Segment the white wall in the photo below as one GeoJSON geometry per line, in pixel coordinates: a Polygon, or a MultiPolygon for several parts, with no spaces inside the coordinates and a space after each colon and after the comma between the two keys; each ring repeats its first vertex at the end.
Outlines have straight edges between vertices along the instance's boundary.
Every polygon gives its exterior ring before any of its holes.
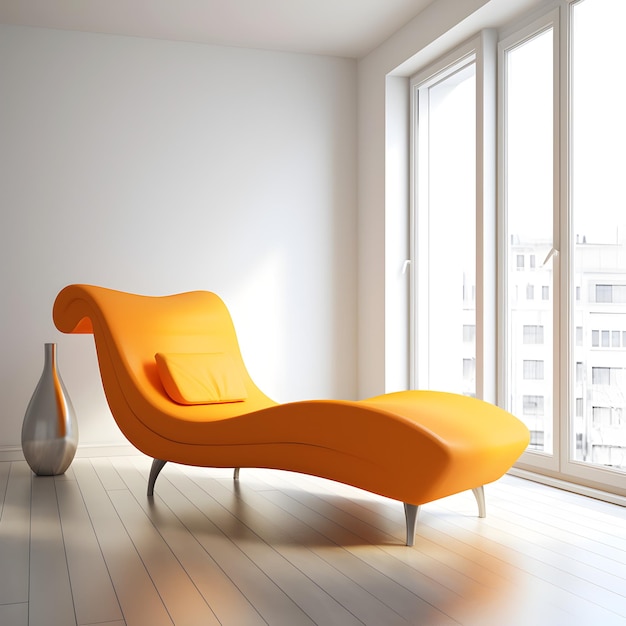
{"type": "Polygon", "coordinates": [[[232,310],[246,361],[256,382],[278,401],[315,397],[355,397],[356,389],[356,63],[351,60],[49,30],[0,26],[0,346],[0,452],[19,446],[22,417],[43,365],[43,342],[58,342],[60,371],[78,412],[81,446],[125,442],[109,416],[99,381],[92,337],[62,335],[52,326],[51,309],[56,294],[67,283],[84,282],[153,295],[203,288],[220,294],[232,310]]]}

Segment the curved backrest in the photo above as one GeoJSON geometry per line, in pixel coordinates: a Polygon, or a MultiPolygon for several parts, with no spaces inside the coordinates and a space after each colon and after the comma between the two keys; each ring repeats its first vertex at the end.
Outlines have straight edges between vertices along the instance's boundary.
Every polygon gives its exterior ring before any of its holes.
{"type": "Polygon", "coordinates": [[[146,426],[158,432],[160,423],[168,418],[203,421],[233,417],[276,404],[259,390],[250,377],[243,361],[231,317],[224,303],[215,293],[198,291],[166,296],[143,296],[90,285],[69,285],[59,293],[54,303],[53,320],[58,329],[67,333],[93,333],[105,393],[112,412],[121,429],[126,432],[125,421],[131,419],[138,419],[146,426]],[[190,406],[177,405],[166,393],[158,373],[155,358],[155,353],[222,353],[228,355],[246,389],[247,397],[244,401],[190,406]]]}

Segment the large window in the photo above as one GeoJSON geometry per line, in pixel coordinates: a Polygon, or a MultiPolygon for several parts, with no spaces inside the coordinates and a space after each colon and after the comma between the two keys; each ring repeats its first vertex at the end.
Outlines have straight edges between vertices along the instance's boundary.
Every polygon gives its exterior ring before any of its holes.
{"type": "Polygon", "coordinates": [[[484,386],[476,382],[493,377],[497,384],[496,401],[523,420],[531,431],[531,443],[519,466],[549,475],[605,488],[626,496],[626,209],[622,197],[626,119],[623,113],[622,31],[626,18],[625,0],[554,0],[548,12],[507,25],[497,37],[497,111],[484,118],[482,63],[490,63],[488,54],[444,58],[413,78],[413,149],[412,254],[416,269],[412,286],[415,331],[412,342],[414,386],[455,391],[484,397],[484,386]],[[492,124],[497,141],[497,174],[490,183],[497,198],[497,259],[491,273],[478,266],[491,242],[482,229],[479,186],[487,179],[481,176],[488,167],[476,141],[481,124],[492,124]],[[494,337],[498,367],[487,371],[479,349],[490,335],[494,337]],[[497,297],[497,324],[484,324],[490,281],[497,297]]]}
{"type": "Polygon", "coordinates": [[[626,141],[626,121],[620,103],[624,98],[622,52],[623,25],[626,18],[626,3],[622,0],[582,0],[571,5],[571,205],[572,240],[571,281],[581,287],[582,299],[571,303],[574,318],[583,328],[583,335],[591,336],[591,343],[576,348],[577,358],[591,377],[584,377],[578,393],[584,398],[581,416],[573,417],[569,445],[573,461],[585,465],[626,469],[626,424],[620,419],[626,408],[626,346],[621,341],[626,332],[626,208],[622,199],[624,167],[623,146],[626,141]]]}
{"type": "Polygon", "coordinates": [[[554,295],[554,193],[553,176],[554,142],[554,24],[549,20],[531,26],[503,43],[501,56],[502,106],[502,180],[501,213],[504,227],[501,231],[506,241],[503,290],[505,333],[505,345],[501,348],[506,360],[502,399],[506,407],[516,415],[523,414],[523,398],[530,393],[540,393],[544,400],[542,413],[536,412],[532,420],[525,420],[532,431],[541,431],[543,435],[534,446],[534,450],[552,454],[554,442],[554,388],[553,341],[554,295]],[[530,346],[528,329],[541,326],[543,341],[538,345],[530,346]],[[534,299],[532,287],[535,282],[546,288],[547,298],[534,299]],[[523,259],[540,259],[540,264],[519,262],[523,259]]]}
{"type": "Polygon", "coordinates": [[[414,125],[421,130],[416,135],[414,153],[416,193],[414,218],[415,228],[414,248],[418,250],[416,294],[413,375],[416,386],[476,396],[476,344],[475,340],[476,316],[476,92],[475,55],[470,52],[438,72],[418,77],[414,80],[414,125]]]}

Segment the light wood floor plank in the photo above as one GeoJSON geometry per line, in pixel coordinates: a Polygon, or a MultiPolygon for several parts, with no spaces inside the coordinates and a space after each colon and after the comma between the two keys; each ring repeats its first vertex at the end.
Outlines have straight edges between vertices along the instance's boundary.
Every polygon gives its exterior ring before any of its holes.
{"type": "MultiPolygon", "coordinates": [[[[468,585],[463,593],[462,579],[457,576],[461,573],[467,573],[474,579],[476,570],[475,565],[460,560],[458,554],[448,551],[448,560],[452,559],[451,567],[446,570],[437,565],[437,561],[424,562],[422,557],[416,558],[416,553],[423,544],[419,539],[424,527],[424,512],[422,512],[422,521],[418,525],[418,537],[414,551],[392,547],[384,543],[380,544],[385,551],[394,553],[397,558],[419,571],[426,572],[433,577],[445,588],[447,584],[446,572],[457,570],[457,575],[452,577],[450,581],[462,586],[452,587],[465,596],[465,603],[459,606],[457,602],[451,602],[452,598],[442,598],[437,595],[437,588],[429,590],[428,596],[437,607],[448,606],[451,612],[459,608],[459,612],[451,614],[454,618],[464,623],[470,623],[468,615],[477,615],[478,623],[486,622],[485,602],[490,597],[479,593],[478,589],[468,585]],[[481,598],[477,609],[471,609],[470,605],[476,597],[481,598]]],[[[310,510],[301,510],[298,515],[302,520],[314,514],[323,516],[315,522],[316,526],[324,525],[324,516],[346,530],[353,526],[360,536],[375,542],[378,533],[372,532],[371,526],[353,518],[353,506],[344,499],[332,499],[327,502],[313,494],[312,502],[307,502],[308,495],[302,490],[295,488],[290,490],[288,485],[297,486],[299,476],[285,472],[265,474],[264,479],[276,483],[281,489],[276,497],[283,498],[289,496],[310,510]],[[286,480],[286,485],[281,484],[280,480],[286,480]],[[345,513],[344,508],[350,509],[350,513],[345,513]]],[[[531,593],[536,600],[541,602],[535,613],[542,616],[549,615],[562,618],[569,615],[568,604],[562,606],[548,594],[544,594],[542,588],[547,584],[543,578],[527,578],[527,593],[531,593]]],[[[509,602],[525,608],[523,616],[519,617],[522,625],[527,618],[528,610],[533,607],[527,603],[527,596],[518,594],[519,583],[507,584],[504,588],[509,602]]],[[[340,490],[355,495],[351,488],[320,479],[305,477],[303,484],[314,484],[316,492],[340,490]]],[[[503,592],[501,587],[498,595],[491,595],[493,602],[487,607],[496,625],[502,618],[502,611],[507,612],[507,606],[502,607],[501,597],[503,592]]],[[[464,516],[457,513],[450,518],[467,519],[469,524],[480,524],[485,522],[472,516],[464,516]]],[[[356,495],[367,501],[376,500],[370,494],[364,495],[357,491],[356,495]]],[[[517,572],[512,580],[520,579],[519,563],[515,563],[517,572]]],[[[573,615],[565,621],[573,624],[577,618],[573,615]]],[[[557,585],[552,588],[559,595],[563,590],[557,585]]],[[[612,620],[615,616],[606,612],[606,620],[612,620]]],[[[567,599],[579,600],[569,593],[567,599]]],[[[384,506],[377,513],[384,513],[384,506]]],[[[582,608],[587,609],[588,605],[583,603],[582,608]]],[[[295,505],[286,503],[287,508],[295,505]]],[[[427,510],[433,507],[422,507],[427,510]]]]}
{"type": "Polygon", "coordinates": [[[301,519],[312,520],[317,528],[333,541],[345,546],[356,557],[388,578],[405,587],[418,597],[427,598],[430,603],[442,613],[447,614],[451,620],[461,621],[466,618],[468,607],[476,597],[488,597],[488,591],[485,587],[475,584],[461,569],[456,571],[441,562],[424,555],[403,545],[395,546],[370,544],[360,541],[341,524],[337,524],[327,515],[333,515],[326,510],[323,515],[315,510],[321,508],[313,499],[307,503],[305,495],[294,496],[294,492],[287,494],[276,491],[264,494],[286,510],[290,510],[301,519]],[[385,552],[384,560],[389,564],[383,571],[374,555],[380,550],[385,552]]]}
{"type": "Polygon", "coordinates": [[[144,513],[131,493],[126,490],[116,490],[109,493],[112,501],[134,545],[158,591],[161,598],[174,624],[184,624],[188,626],[208,626],[219,623],[210,608],[169,547],[144,513]]]}
{"type": "MultiPolygon", "coordinates": [[[[538,581],[550,591],[550,600],[572,614],[574,623],[587,623],[590,615],[595,615],[605,624],[622,624],[625,618],[621,612],[621,599],[614,594],[607,594],[605,590],[564,569],[563,563],[568,561],[566,545],[557,551],[547,551],[527,537],[519,536],[519,530],[514,527],[502,528],[498,519],[497,503],[493,503],[491,515],[485,520],[474,521],[459,515],[449,515],[448,520],[460,533],[467,532],[468,541],[478,541],[480,537],[488,536],[490,541],[501,554],[504,561],[508,563],[514,563],[523,573],[524,580],[529,581],[533,580],[538,581]],[[610,604],[601,606],[608,599],[610,604]]],[[[429,512],[424,515],[424,520],[436,524],[437,516],[446,513],[445,503],[441,502],[430,508],[429,512]]]]}
{"type": "MultiPolygon", "coordinates": [[[[302,489],[293,489],[289,486],[291,482],[282,483],[283,475],[278,473],[275,478],[278,489],[273,497],[282,502],[285,509],[297,510],[299,518],[310,518],[318,529],[323,530],[337,542],[344,545],[372,544],[380,548],[389,547],[399,547],[400,551],[394,550],[394,554],[405,555],[417,551],[404,550],[403,541],[392,540],[388,542],[380,542],[379,530],[365,522],[352,511],[347,513],[344,507],[351,507],[350,503],[341,498],[337,500],[321,497],[314,493],[310,493],[302,489]]],[[[445,589],[457,594],[461,597],[466,596],[471,597],[477,593],[481,593],[481,589],[473,587],[477,581],[462,570],[447,566],[438,558],[434,558],[420,549],[419,554],[420,560],[413,569],[426,572],[432,572],[434,577],[436,569],[438,579],[433,579],[445,589]]],[[[388,504],[381,499],[379,513],[383,511],[388,504]]]]}
{"type": "Polygon", "coordinates": [[[298,604],[298,596],[291,598],[281,587],[278,581],[284,581],[286,576],[300,583],[300,590],[311,591],[301,574],[256,535],[250,532],[237,517],[223,508],[176,467],[171,467],[163,483],[171,482],[171,487],[165,484],[159,486],[159,494],[179,516],[182,522],[189,528],[195,528],[194,533],[207,551],[269,624],[299,624],[315,624],[298,604]],[[188,503],[180,500],[182,494],[188,503]],[[196,510],[189,508],[191,502],[196,510]],[[264,553],[259,560],[259,551],[264,553]]]}
{"type": "MultiPolygon", "coordinates": [[[[398,599],[418,605],[419,599],[409,594],[403,594],[404,589],[390,585],[390,581],[378,576],[376,572],[371,570],[357,573],[352,577],[346,575],[346,568],[337,567],[341,561],[350,558],[349,554],[336,545],[332,545],[334,559],[327,560],[321,557],[324,545],[331,545],[322,537],[304,525],[299,528],[309,541],[301,541],[293,525],[288,522],[288,515],[281,516],[282,511],[276,507],[271,507],[267,501],[258,501],[251,506],[245,498],[241,498],[235,489],[235,497],[239,499],[238,514],[248,520],[249,528],[308,578],[325,593],[317,602],[315,608],[320,609],[319,602],[334,595],[346,612],[345,620],[357,618],[364,623],[375,624],[391,624],[404,622],[397,610],[398,599]],[[368,577],[369,588],[379,590],[377,595],[367,592],[355,579],[361,575],[368,577]],[[314,546],[318,541],[323,545],[318,548],[314,546]]],[[[218,502],[225,504],[233,498],[233,492],[213,480],[209,494],[218,502]]],[[[324,616],[316,617],[311,606],[305,610],[320,624],[324,616]]],[[[288,592],[286,580],[283,587],[288,592]]],[[[325,609],[332,610],[332,604],[325,609]]]]}
{"type": "MultiPolygon", "coordinates": [[[[607,589],[619,592],[626,587],[626,569],[622,566],[626,556],[626,552],[603,542],[602,538],[596,530],[592,538],[581,533],[586,531],[585,527],[576,528],[570,523],[559,523],[558,518],[551,514],[546,514],[545,522],[541,520],[538,513],[522,515],[526,510],[519,505],[506,502],[499,505],[496,518],[500,523],[500,528],[507,528],[519,536],[522,536],[543,549],[561,552],[563,545],[567,547],[566,555],[562,561],[563,566],[570,572],[580,571],[583,578],[588,577],[592,583],[601,585],[607,589]]],[[[548,560],[552,560],[553,555],[547,555],[548,560]]],[[[549,511],[554,512],[554,506],[549,511]]]]}
{"type": "Polygon", "coordinates": [[[1,521],[3,512],[6,493],[11,466],[11,462],[2,462],[0,465],[0,521],[1,521]]]}
{"type": "Polygon", "coordinates": [[[61,518],[61,523],[77,620],[79,624],[93,624],[120,621],[123,617],[95,532],[77,484],[74,480],[58,480],[55,485],[61,518]]]}
{"type": "MultiPolygon", "coordinates": [[[[330,594],[334,594],[350,611],[365,623],[380,623],[379,619],[385,619],[387,624],[399,616],[404,620],[419,619],[422,623],[435,624],[457,623],[406,587],[404,574],[413,575],[414,571],[405,570],[395,578],[387,576],[365,559],[358,558],[358,548],[354,543],[354,537],[344,536],[346,543],[338,544],[326,536],[317,528],[300,520],[297,509],[289,504],[283,508],[275,502],[282,495],[277,491],[248,489],[244,481],[235,482],[231,480],[220,481],[221,488],[226,494],[235,493],[240,502],[239,508],[244,511],[251,528],[302,571],[330,594]],[[371,606],[371,599],[363,598],[363,593],[373,596],[386,607],[392,609],[396,615],[378,616],[376,608],[371,606]]],[[[215,499],[227,501],[228,496],[219,494],[218,488],[212,487],[211,494],[215,499]]],[[[367,551],[370,555],[381,551],[378,547],[367,545],[367,551]]]]}
{"type": "Polygon", "coordinates": [[[579,520],[581,525],[593,529],[600,527],[610,533],[610,526],[622,539],[626,537],[623,521],[626,516],[626,508],[564,490],[557,489],[535,482],[508,475],[501,480],[494,484],[493,488],[497,491],[498,497],[518,500],[530,497],[539,507],[543,505],[551,509],[557,508],[570,514],[563,518],[579,520]]]}
{"type": "MultiPolygon", "coordinates": [[[[405,523],[402,503],[368,493],[350,486],[311,476],[297,474],[293,472],[262,470],[260,476],[268,485],[294,496],[307,492],[312,498],[319,497],[319,503],[324,506],[324,512],[316,511],[357,536],[361,542],[389,545],[405,545],[405,523]]],[[[241,478],[245,483],[245,474],[241,478]]]]}
{"type": "Polygon", "coordinates": [[[91,463],[96,472],[101,483],[105,490],[109,492],[114,490],[127,489],[126,483],[112,462],[120,459],[110,459],[106,457],[91,458],[91,463]]]}
{"type": "Polygon", "coordinates": [[[356,624],[434,626],[626,626],[626,509],[509,476],[487,486],[487,519],[479,519],[472,493],[459,494],[421,507],[414,548],[404,546],[404,518],[401,504],[339,483],[282,471],[243,469],[239,483],[232,480],[232,469],[190,468],[168,464],[157,483],[154,500],[145,496],[150,460],[138,454],[132,457],[77,458],[64,476],[36,479],[24,461],[0,463],[0,625],[125,626],[215,624],[238,626],[287,625],[352,626],[356,624]]]}
{"type": "Polygon", "coordinates": [[[67,562],[55,489],[54,477],[33,477],[32,488],[30,574],[29,605],[29,626],[68,626],[77,624],[75,615],[67,562]]]}
{"type": "MultiPolygon", "coordinates": [[[[533,533],[518,522],[506,522],[495,513],[484,524],[488,530],[490,539],[509,551],[508,559],[517,560],[527,572],[552,584],[571,594],[574,605],[580,604],[580,609],[584,610],[584,603],[603,605],[626,619],[626,598],[623,594],[626,587],[623,579],[598,569],[586,566],[570,557],[566,542],[558,543],[554,540],[549,540],[539,533],[533,533]],[[602,583],[610,586],[610,588],[603,587],[602,583]],[[517,556],[510,551],[517,551],[517,556]]],[[[459,515],[454,524],[468,528],[468,521],[459,515]]]]}
{"type": "Polygon", "coordinates": [[[586,513],[583,503],[576,504],[580,499],[591,500],[575,494],[569,494],[568,498],[549,498],[540,496],[541,492],[534,492],[537,497],[535,507],[528,508],[519,498],[520,492],[515,487],[519,483],[509,482],[508,489],[498,488],[498,500],[499,512],[507,515],[507,519],[517,519],[518,525],[522,518],[530,524],[523,524],[549,536],[556,536],[574,546],[587,545],[592,552],[603,555],[609,559],[613,558],[617,549],[626,555],[626,509],[616,508],[612,515],[597,513],[595,518],[586,513]]]}
{"type": "Polygon", "coordinates": [[[31,493],[32,473],[26,462],[20,462],[2,463],[10,468],[4,501],[3,515],[0,521],[0,605],[27,603],[29,594],[30,534],[31,506],[31,493]]]}
{"type": "Polygon", "coordinates": [[[88,459],[75,459],[73,463],[75,475],[96,534],[127,626],[169,626],[173,623],[145,567],[138,554],[93,467],[88,459]]]}
{"type": "Polygon", "coordinates": [[[4,626],[28,626],[28,603],[21,603],[19,604],[10,604],[0,605],[0,623],[4,626]]]}
{"type": "MultiPolygon", "coordinates": [[[[226,624],[243,624],[258,625],[266,623],[242,592],[218,565],[196,537],[198,531],[185,526],[177,515],[181,515],[189,522],[197,515],[202,531],[211,530],[205,519],[178,490],[171,486],[167,480],[160,482],[153,501],[146,497],[147,478],[149,466],[136,459],[132,459],[136,467],[134,472],[124,470],[124,478],[128,487],[160,533],[170,546],[185,569],[193,579],[221,623],[226,624]],[[178,507],[176,516],[168,504],[173,501],[175,505],[179,503],[188,511],[186,515],[178,507]],[[168,498],[167,503],[161,496],[164,490],[164,496],[171,492],[173,499],[168,498]]],[[[116,459],[116,467],[122,462],[116,459]]]]}

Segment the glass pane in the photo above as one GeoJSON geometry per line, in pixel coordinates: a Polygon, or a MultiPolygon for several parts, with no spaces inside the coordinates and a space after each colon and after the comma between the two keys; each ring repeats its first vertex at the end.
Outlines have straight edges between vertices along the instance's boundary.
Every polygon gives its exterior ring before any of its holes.
{"type": "Polygon", "coordinates": [[[471,63],[428,88],[428,294],[423,296],[428,303],[428,388],[472,395],[476,394],[476,352],[475,329],[476,266],[475,185],[476,172],[475,65],[471,63]]]}
{"type": "Polygon", "coordinates": [[[624,156],[622,147],[626,141],[626,119],[623,113],[623,25],[626,19],[626,3],[622,0],[585,0],[572,6],[572,171],[573,253],[573,283],[582,296],[573,302],[574,325],[583,328],[583,345],[573,344],[575,361],[582,363],[582,376],[572,387],[572,403],[581,398],[582,409],[570,417],[573,422],[571,448],[574,460],[594,465],[626,469],[626,286],[626,212],[623,201],[624,156]]]}
{"type": "Polygon", "coordinates": [[[506,52],[505,134],[506,140],[506,159],[505,186],[507,265],[507,365],[506,370],[507,408],[525,422],[531,432],[530,450],[553,454],[553,261],[547,258],[553,246],[553,81],[552,59],[553,33],[550,28],[506,52]]]}

